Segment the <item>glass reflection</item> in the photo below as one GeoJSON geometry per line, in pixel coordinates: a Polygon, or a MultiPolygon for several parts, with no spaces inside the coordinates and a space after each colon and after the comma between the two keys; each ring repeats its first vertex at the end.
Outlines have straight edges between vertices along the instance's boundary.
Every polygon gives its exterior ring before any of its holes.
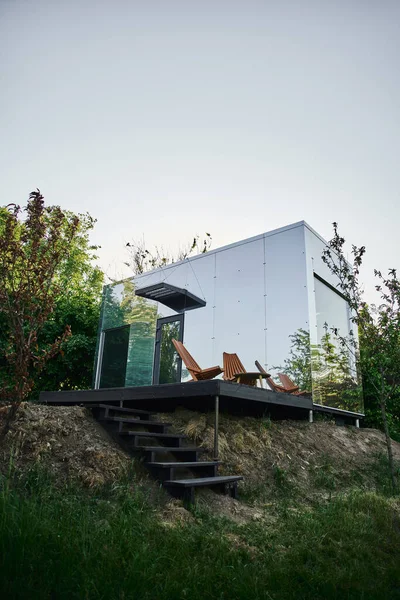
{"type": "Polygon", "coordinates": [[[289,334],[290,346],[288,357],[284,361],[283,365],[273,367],[273,371],[284,373],[290,377],[295,384],[299,387],[300,391],[306,391],[311,393],[312,387],[311,351],[310,335],[308,330],[300,328],[290,336],[289,334]]]}
{"type": "Polygon", "coordinates": [[[159,383],[162,384],[179,382],[179,373],[180,359],[172,343],[172,339],[180,339],[180,330],[181,322],[179,321],[164,323],[161,328],[160,353],[160,362],[159,383]]]}
{"type": "MultiPolygon", "coordinates": [[[[133,279],[129,279],[120,283],[106,286],[104,290],[102,313],[102,329],[107,335],[109,329],[129,325],[128,330],[129,335],[125,368],[125,379],[122,385],[129,386],[152,385],[154,350],[157,316],[157,303],[135,295],[135,284],[133,279]]],[[[108,369],[108,362],[113,360],[112,355],[103,351],[102,364],[102,370],[108,369]]]]}
{"type": "Polygon", "coordinates": [[[359,411],[362,405],[361,389],[356,368],[356,359],[357,345],[352,332],[348,305],[342,296],[315,277],[315,294],[317,325],[317,343],[311,347],[313,383],[313,401],[317,403],[348,410],[359,411]]]}
{"type": "Polygon", "coordinates": [[[100,388],[124,387],[125,381],[129,338],[129,326],[109,330],[105,332],[104,343],[102,367],[100,381],[100,388]]]}

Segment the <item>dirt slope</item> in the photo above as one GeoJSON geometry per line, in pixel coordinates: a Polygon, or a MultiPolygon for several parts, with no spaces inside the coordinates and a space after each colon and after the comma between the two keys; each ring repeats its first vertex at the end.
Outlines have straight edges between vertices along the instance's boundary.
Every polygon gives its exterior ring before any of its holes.
{"type": "MultiPolygon", "coordinates": [[[[245,477],[241,490],[241,497],[251,504],[257,504],[273,501],[276,497],[289,496],[309,501],[321,496],[328,496],[356,486],[374,490],[379,485],[385,459],[386,447],[383,433],[374,429],[357,429],[353,427],[337,427],[333,421],[322,420],[312,423],[301,421],[286,421],[272,422],[266,419],[240,418],[221,414],[219,439],[220,459],[224,462],[220,473],[229,474],[241,474],[245,477]]],[[[162,419],[172,421],[175,430],[185,433],[196,443],[206,448],[208,458],[212,458],[213,442],[213,415],[201,414],[182,409],[172,414],[157,415],[162,419]]],[[[393,442],[394,459],[400,461],[400,444],[393,442]]]]}
{"type": "MultiPolygon", "coordinates": [[[[385,452],[384,435],[377,430],[348,427],[337,427],[334,423],[323,421],[311,424],[297,421],[272,422],[265,420],[220,415],[220,459],[224,461],[220,474],[241,474],[245,478],[240,490],[240,503],[207,491],[199,495],[200,501],[214,505],[216,511],[238,519],[257,518],[257,509],[290,498],[292,502],[311,502],[350,489],[355,486],[373,490],[378,486],[382,471],[379,467],[380,458],[385,452]]],[[[16,471],[26,471],[37,461],[49,468],[61,482],[71,477],[91,486],[115,480],[125,474],[134,460],[117,446],[99,424],[93,419],[89,410],[79,407],[52,407],[24,403],[0,450],[0,471],[6,475],[11,461],[16,471]]],[[[173,414],[159,414],[159,418],[173,423],[173,430],[186,433],[191,440],[207,449],[206,457],[212,458],[213,436],[213,416],[179,409],[173,414]]],[[[400,461],[400,444],[393,442],[395,458],[400,461]]],[[[137,473],[151,486],[155,486],[139,467],[137,473]]],[[[171,502],[168,512],[172,509],[180,503],[171,502]]]]}
{"type": "MultiPolygon", "coordinates": [[[[130,463],[132,459],[112,442],[105,431],[92,417],[89,411],[78,406],[68,407],[55,407],[24,403],[17,412],[17,417],[0,449],[0,471],[4,474],[10,469],[10,460],[17,471],[26,471],[37,461],[45,466],[62,481],[68,478],[76,479],[89,486],[105,483],[121,476],[130,463]]],[[[0,416],[0,420],[4,416],[4,412],[0,416]]]]}

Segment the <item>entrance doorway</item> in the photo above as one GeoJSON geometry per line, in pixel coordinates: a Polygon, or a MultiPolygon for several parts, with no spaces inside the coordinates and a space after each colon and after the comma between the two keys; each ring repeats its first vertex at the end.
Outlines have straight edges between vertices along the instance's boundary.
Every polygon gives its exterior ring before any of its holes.
{"type": "Polygon", "coordinates": [[[172,316],[157,320],[154,366],[153,384],[157,384],[176,383],[181,381],[182,362],[172,343],[172,338],[183,342],[183,336],[184,314],[172,316]]]}

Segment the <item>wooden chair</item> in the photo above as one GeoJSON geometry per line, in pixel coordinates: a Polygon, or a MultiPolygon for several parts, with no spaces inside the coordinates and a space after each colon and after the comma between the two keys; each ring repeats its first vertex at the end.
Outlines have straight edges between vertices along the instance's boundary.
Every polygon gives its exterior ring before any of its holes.
{"type": "Polygon", "coordinates": [[[295,386],[294,382],[290,379],[288,375],[282,373],[278,373],[281,382],[283,387],[290,393],[297,396],[309,395],[311,393],[307,391],[301,391],[298,386],[295,386]],[[290,391],[290,390],[294,390],[295,391],[290,391]]]}
{"type": "Polygon", "coordinates": [[[233,381],[237,383],[241,383],[247,385],[256,386],[258,380],[260,383],[260,387],[262,387],[262,380],[271,376],[267,373],[255,372],[247,372],[236,353],[232,353],[232,354],[224,352],[223,355],[223,362],[224,372],[223,379],[227,381],[233,381]]]}
{"type": "Polygon", "coordinates": [[[260,373],[262,373],[268,375],[266,378],[267,383],[272,391],[284,393],[293,393],[299,390],[300,389],[296,386],[295,386],[291,388],[286,388],[275,383],[272,378],[265,370],[260,363],[256,359],[255,363],[260,373]]]}
{"type": "Polygon", "coordinates": [[[172,338],[172,342],[177,352],[181,358],[194,381],[208,380],[213,378],[222,373],[222,369],[218,366],[213,367],[206,369],[201,369],[197,362],[194,359],[185,347],[183,343],[172,338]]]}

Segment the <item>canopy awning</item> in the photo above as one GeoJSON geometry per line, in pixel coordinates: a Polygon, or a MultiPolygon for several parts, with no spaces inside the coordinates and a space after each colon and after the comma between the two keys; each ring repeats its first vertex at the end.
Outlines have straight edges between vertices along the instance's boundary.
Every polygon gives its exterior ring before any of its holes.
{"type": "Polygon", "coordinates": [[[196,296],[184,288],[179,288],[165,282],[161,282],[145,287],[136,289],[135,294],[138,296],[157,301],[178,312],[204,307],[206,305],[206,301],[196,296]]]}

